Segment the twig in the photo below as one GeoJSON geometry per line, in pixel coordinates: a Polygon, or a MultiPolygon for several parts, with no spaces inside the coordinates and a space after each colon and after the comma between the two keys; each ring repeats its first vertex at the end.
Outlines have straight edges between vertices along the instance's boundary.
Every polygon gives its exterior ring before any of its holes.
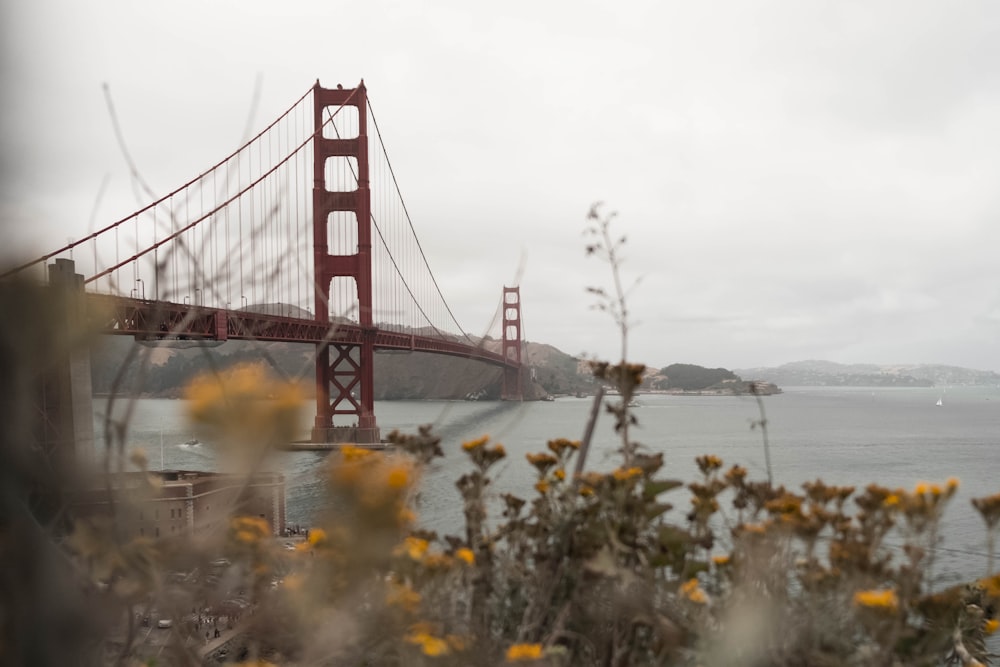
{"type": "Polygon", "coordinates": [[[760,393],[757,381],[750,381],[750,388],[752,394],[753,394],[757,403],[760,419],[752,424],[755,426],[760,426],[762,435],[763,444],[768,482],[768,486],[773,486],[772,468],[770,459],[769,442],[767,427],[768,422],[762,397],[760,393]]]}
{"type": "Polygon", "coordinates": [[[603,385],[599,385],[596,391],[588,420],[578,454],[574,474],[578,476],[582,473],[587,456],[597,418],[601,407],[604,391],[603,385]]]}

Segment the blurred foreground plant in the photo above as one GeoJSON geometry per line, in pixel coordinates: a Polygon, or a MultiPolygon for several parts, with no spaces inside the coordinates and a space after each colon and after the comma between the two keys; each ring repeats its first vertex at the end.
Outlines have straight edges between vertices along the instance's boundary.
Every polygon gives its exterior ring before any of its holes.
{"type": "MultiPolygon", "coordinates": [[[[972,500],[984,519],[991,544],[986,577],[966,585],[936,591],[931,574],[943,511],[958,489],[957,479],[905,489],[871,485],[862,490],[813,481],[796,490],[749,478],[746,469],[709,454],[697,458],[698,476],[686,483],[666,476],[664,456],[632,441],[628,427],[636,422],[627,404],[642,379],[643,366],[626,361],[624,344],[619,364],[595,363],[595,374],[621,396],[608,406],[622,441],[620,464],[608,471],[588,470],[580,441],[557,437],[519,463],[535,479],[531,497],[494,494],[497,464],[509,456],[505,447],[486,436],[448,447],[468,458],[468,471],[457,480],[465,522],[458,535],[440,535],[420,528],[415,508],[423,473],[445,450],[429,426],[413,434],[392,433],[388,452],[347,444],[331,455],[322,479],[329,502],[304,539],[275,538],[272,526],[234,501],[219,528],[208,535],[152,540],[128,532],[123,510],[100,520],[75,520],[64,506],[45,512],[25,501],[29,480],[55,495],[62,480],[14,442],[5,454],[25,479],[7,476],[3,543],[13,567],[3,577],[6,599],[32,612],[32,622],[61,621],[35,635],[5,606],[0,657],[10,664],[52,662],[45,650],[23,650],[25,644],[77,623],[88,630],[71,635],[83,663],[192,665],[230,660],[253,664],[463,665],[886,665],[989,664],[986,638],[1000,626],[1000,573],[993,572],[992,552],[1000,515],[1000,494],[972,500]],[[152,610],[172,623],[166,648],[156,654],[139,639],[152,610]],[[234,634],[227,657],[203,655],[207,633],[219,626],[234,634]],[[66,612],[38,609],[64,601],[66,612]],[[41,555],[32,564],[25,543],[41,555]]],[[[297,389],[252,366],[195,380],[188,392],[192,421],[230,449],[246,454],[252,471],[271,446],[289,437],[298,403],[297,389]]],[[[157,494],[155,479],[142,474],[127,491],[120,507],[132,511],[134,498],[157,494]]],[[[621,304],[615,315],[627,335],[624,291],[615,288],[621,304]]],[[[612,238],[598,214],[599,238],[612,238]]],[[[143,473],[146,461],[140,454],[132,463],[143,473]]]]}

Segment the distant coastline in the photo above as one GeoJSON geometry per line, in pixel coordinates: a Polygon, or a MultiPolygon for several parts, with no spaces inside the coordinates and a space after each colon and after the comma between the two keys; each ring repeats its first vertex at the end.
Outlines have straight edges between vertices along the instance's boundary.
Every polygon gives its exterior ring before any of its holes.
{"type": "Polygon", "coordinates": [[[782,389],[773,383],[763,382],[753,382],[739,381],[730,386],[715,386],[702,389],[664,389],[644,391],[639,392],[645,394],[687,396],[736,396],[759,395],[775,395],[783,393],[782,389]],[[755,385],[752,390],[751,384],[755,385]]]}
{"type": "Polygon", "coordinates": [[[1000,373],[943,365],[921,364],[844,364],[819,360],[807,360],[788,363],[780,366],[743,369],[736,369],[736,373],[785,386],[878,387],[915,387],[1000,385],[1000,373]]]}

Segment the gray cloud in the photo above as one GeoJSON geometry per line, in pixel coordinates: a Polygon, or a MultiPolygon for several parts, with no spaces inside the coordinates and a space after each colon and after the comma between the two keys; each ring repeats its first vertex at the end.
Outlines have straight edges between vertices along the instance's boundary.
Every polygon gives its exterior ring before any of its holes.
{"type": "Polygon", "coordinates": [[[119,0],[87,5],[66,0],[4,9],[5,86],[19,93],[5,96],[3,214],[16,247],[45,247],[83,233],[103,176],[112,177],[99,217],[106,222],[138,208],[106,115],[100,85],[109,82],[133,153],[154,188],[165,192],[214,162],[240,143],[257,75],[264,81],[255,128],[275,117],[319,77],[324,85],[352,85],[364,77],[417,231],[457,316],[473,332],[491,317],[501,287],[525,260],[522,284],[527,335],[574,353],[618,354],[613,322],[592,310],[584,286],[610,283],[608,268],[583,254],[583,217],[594,199],[621,213],[615,229],[629,236],[625,274],[644,278],[631,297],[636,321],[631,350],[653,366],[679,361],[741,367],[817,356],[842,361],[948,362],[1000,370],[996,248],[1000,246],[1000,125],[1000,8],[988,1],[742,2],[508,3],[488,8],[462,2],[376,2],[359,5],[177,2],[156,6],[119,0]]]}

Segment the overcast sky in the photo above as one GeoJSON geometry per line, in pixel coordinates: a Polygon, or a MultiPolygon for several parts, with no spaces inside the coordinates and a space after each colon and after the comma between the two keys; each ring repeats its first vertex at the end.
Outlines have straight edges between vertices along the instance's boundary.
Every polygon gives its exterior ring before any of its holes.
{"type": "Polygon", "coordinates": [[[319,79],[323,85],[351,87],[364,78],[413,222],[439,283],[462,325],[477,333],[493,316],[501,285],[520,275],[526,336],[571,353],[614,358],[620,348],[612,319],[593,310],[586,286],[611,286],[607,265],[584,254],[585,215],[594,200],[619,213],[613,229],[627,238],[623,276],[632,283],[630,357],[657,367],[676,362],[732,367],[771,365],[807,358],[884,363],[946,363],[1000,371],[1000,4],[991,0],[618,2],[352,2],[42,0],[3,4],[3,211],[7,252],[45,251],[86,233],[103,179],[110,179],[94,220],[104,225],[138,208],[106,111],[101,86],[109,83],[132,153],[153,189],[165,193],[217,161],[240,144],[258,77],[262,90],[255,126],[263,127],[319,79]]]}

